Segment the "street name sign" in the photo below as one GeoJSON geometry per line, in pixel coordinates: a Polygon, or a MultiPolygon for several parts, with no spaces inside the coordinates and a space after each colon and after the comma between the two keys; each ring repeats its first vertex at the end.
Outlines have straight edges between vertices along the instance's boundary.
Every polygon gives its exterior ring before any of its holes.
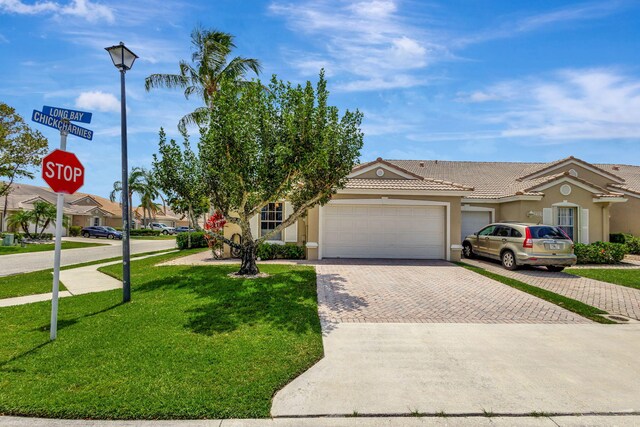
{"type": "Polygon", "coordinates": [[[63,119],[46,114],[37,110],[33,110],[32,121],[62,131],[66,131],[70,134],[89,140],[92,140],[93,135],[93,131],[68,122],[63,121],[63,119]]]}
{"type": "Polygon", "coordinates": [[[88,124],[91,123],[92,113],[49,106],[43,106],[42,112],[43,114],[62,119],[66,119],[70,121],[74,121],[88,124]]]}
{"type": "Polygon", "coordinates": [[[57,149],[43,158],[42,177],[55,193],[71,194],[75,193],[84,183],[84,167],[73,153],[57,149]]]}

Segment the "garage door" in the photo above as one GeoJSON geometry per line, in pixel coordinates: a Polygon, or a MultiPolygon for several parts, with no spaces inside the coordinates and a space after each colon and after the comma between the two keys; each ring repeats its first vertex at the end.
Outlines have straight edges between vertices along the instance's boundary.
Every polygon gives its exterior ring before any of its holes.
{"type": "Polygon", "coordinates": [[[465,237],[478,231],[491,222],[491,212],[487,211],[462,211],[462,219],[461,228],[462,232],[461,239],[465,237]]]}
{"type": "Polygon", "coordinates": [[[446,230],[445,215],[445,208],[440,206],[381,206],[359,205],[329,205],[323,208],[323,227],[322,256],[326,258],[393,258],[416,259],[445,259],[445,234],[446,230]]]}

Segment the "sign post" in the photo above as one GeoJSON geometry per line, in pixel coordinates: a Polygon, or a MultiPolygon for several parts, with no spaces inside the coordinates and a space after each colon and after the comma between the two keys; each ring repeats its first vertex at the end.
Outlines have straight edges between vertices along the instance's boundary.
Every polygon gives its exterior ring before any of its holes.
{"type": "Polygon", "coordinates": [[[44,157],[42,165],[42,177],[57,195],[54,264],[54,272],[52,290],[52,302],[50,336],[50,340],[55,340],[57,336],[57,323],[59,292],[59,281],[61,258],[61,244],[64,202],[64,194],[73,194],[84,184],[84,168],[75,155],[66,151],[67,137],[70,132],[75,135],[90,140],[94,132],[69,123],[70,119],[89,123],[91,119],[91,114],[72,110],[68,110],[45,106],[43,110],[50,114],[45,114],[35,110],[31,120],[60,130],[60,149],[55,151],[44,157]]]}

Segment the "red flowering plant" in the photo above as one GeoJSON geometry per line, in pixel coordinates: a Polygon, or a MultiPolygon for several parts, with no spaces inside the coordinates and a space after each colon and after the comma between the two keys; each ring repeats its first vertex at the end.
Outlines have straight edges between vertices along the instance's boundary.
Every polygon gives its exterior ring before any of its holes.
{"type": "Polygon", "coordinates": [[[223,229],[226,223],[226,220],[223,214],[219,211],[215,211],[206,221],[204,225],[205,233],[205,237],[212,252],[214,258],[218,259],[222,258],[224,249],[223,246],[223,241],[220,237],[223,233],[223,229]]]}

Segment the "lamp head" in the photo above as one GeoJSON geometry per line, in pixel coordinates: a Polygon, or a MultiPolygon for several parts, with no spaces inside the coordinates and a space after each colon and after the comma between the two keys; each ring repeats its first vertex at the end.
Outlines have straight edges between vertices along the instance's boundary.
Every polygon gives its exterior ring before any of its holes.
{"type": "Polygon", "coordinates": [[[114,64],[119,70],[124,71],[131,69],[134,63],[138,56],[125,46],[123,42],[120,42],[119,45],[115,45],[110,47],[105,48],[109,53],[114,64]]]}

